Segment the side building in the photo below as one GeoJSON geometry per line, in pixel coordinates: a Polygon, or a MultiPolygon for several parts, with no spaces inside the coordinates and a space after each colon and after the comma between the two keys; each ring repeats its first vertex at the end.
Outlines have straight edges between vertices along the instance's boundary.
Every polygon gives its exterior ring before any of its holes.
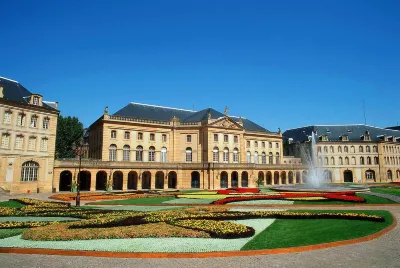
{"type": "MultiPolygon", "coordinates": [[[[275,184],[301,183],[302,167],[300,159],[292,157],[283,157],[282,136],[281,132],[272,132],[245,118],[229,116],[227,107],[223,114],[211,108],[195,111],[135,103],[131,103],[111,115],[106,107],[103,115],[88,128],[89,159],[83,160],[80,176],[82,190],[94,191],[106,189],[106,185],[112,185],[113,190],[160,189],[174,188],[185,189],[193,188],[208,189],[216,189],[232,187],[252,187],[275,184]]],[[[59,190],[68,190],[72,181],[76,180],[78,169],[78,160],[61,160],[56,163],[53,185],[59,190]]]]}
{"type": "Polygon", "coordinates": [[[318,166],[324,169],[325,179],[334,183],[352,182],[356,183],[400,181],[400,131],[396,130],[379,128],[366,125],[315,125],[288,130],[284,132],[284,154],[304,158],[304,152],[311,149],[311,136],[313,131],[318,137],[316,149],[317,161],[318,166]]]}
{"type": "Polygon", "coordinates": [[[57,121],[59,112],[57,102],[46,102],[40,94],[32,93],[16,81],[0,77],[0,130],[1,134],[0,157],[0,189],[12,193],[25,193],[48,192],[52,191],[52,185],[57,121]]]}

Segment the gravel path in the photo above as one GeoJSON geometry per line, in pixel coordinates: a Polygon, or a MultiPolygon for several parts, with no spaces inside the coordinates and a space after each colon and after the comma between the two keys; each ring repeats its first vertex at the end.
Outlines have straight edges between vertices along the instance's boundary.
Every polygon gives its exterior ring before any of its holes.
{"type": "Polygon", "coordinates": [[[393,201],[397,203],[400,203],[400,196],[393,195],[389,194],[380,193],[372,192],[363,192],[363,194],[364,194],[380,197],[388,199],[393,201]]]}
{"type": "MultiPolygon", "coordinates": [[[[1,267],[50,267],[54,268],[63,267],[94,267],[98,268],[105,267],[164,267],[168,268],[185,267],[205,267],[209,268],[216,267],[294,267],[298,268],[303,267],[342,267],[351,268],[394,267],[400,267],[400,229],[398,225],[394,230],[375,240],[357,244],[325,249],[295,253],[271,255],[263,255],[248,257],[213,258],[195,259],[130,259],[108,258],[84,257],[73,257],[38,255],[8,254],[0,254],[0,261],[1,267]]],[[[353,206],[351,210],[389,210],[400,222],[400,206],[353,206]]],[[[307,206],[303,207],[296,207],[296,209],[347,209],[349,208],[316,206],[307,206]]]]}

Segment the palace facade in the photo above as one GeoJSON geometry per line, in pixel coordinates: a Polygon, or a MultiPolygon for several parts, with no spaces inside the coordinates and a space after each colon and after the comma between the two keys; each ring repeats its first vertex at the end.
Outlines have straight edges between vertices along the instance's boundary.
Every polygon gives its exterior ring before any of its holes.
{"type": "MultiPolygon", "coordinates": [[[[195,111],[135,103],[131,103],[113,114],[109,114],[106,107],[103,115],[88,128],[89,158],[82,160],[82,169],[80,173],[81,189],[90,191],[105,190],[107,185],[112,185],[113,190],[146,189],[167,189],[172,188],[187,189],[191,188],[208,189],[216,189],[232,187],[253,187],[264,185],[302,183],[303,169],[300,159],[283,155],[282,136],[280,132],[271,132],[248,119],[229,115],[226,107],[224,114],[211,108],[195,111]]],[[[78,171],[78,160],[61,160],[56,162],[54,173],[54,191],[69,190],[72,182],[76,179],[78,171]]]]}
{"type": "Polygon", "coordinates": [[[1,134],[0,157],[0,190],[12,193],[22,193],[51,192],[53,183],[53,172],[56,134],[58,114],[58,103],[54,102],[46,102],[40,94],[32,93],[16,81],[0,77],[0,130],[1,134]]]}
{"type": "Polygon", "coordinates": [[[284,132],[285,141],[284,146],[284,154],[299,157],[304,157],[302,152],[311,150],[311,136],[313,132],[317,134],[316,144],[317,166],[323,168],[326,180],[336,183],[351,182],[359,183],[400,181],[400,131],[393,129],[386,129],[374,127],[366,125],[315,125],[288,130],[284,132]]]}

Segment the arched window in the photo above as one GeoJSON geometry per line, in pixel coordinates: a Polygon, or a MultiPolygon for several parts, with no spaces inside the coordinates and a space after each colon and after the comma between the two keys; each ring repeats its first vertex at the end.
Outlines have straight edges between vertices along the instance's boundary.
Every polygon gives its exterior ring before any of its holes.
{"type": "Polygon", "coordinates": [[[334,153],[334,147],[332,146],[330,146],[330,153],[334,153]]]}
{"type": "Polygon", "coordinates": [[[339,165],[343,165],[343,161],[342,157],[339,157],[339,165]]]}
{"type": "Polygon", "coordinates": [[[325,157],[324,159],[324,163],[325,165],[329,165],[328,158],[329,157],[325,157]]]}
{"type": "Polygon", "coordinates": [[[161,152],[161,162],[167,162],[167,149],[166,147],[162,147],[161,152]]]}
{"type": "Polygon", "coordinates": [[[374,179],[375,181],[375,171],[371,170],[367,170],[365,173],[365,178],[368,179],[374,179]]]}
{"type": "Polygon", "coordinates": [[[389,170],[387,172],[387,178],[388,180],[392,180],[392,172],[393,171],[389,170]]]}
{"type": "Polygon", "coordinates": [[[362,153],[363,153],[363,146],[360,145],[359,148],[359,152],[362,153]]]}
{"type": "Polygon", "coordinates": [[[213,161],[214,163],[218,163],[219,161],[219,151],[218,147],[214,147],[213,152],[213,161]]]}
{"type": "Polygon", "coordinates": [[[150,148],[149,146],[149,152],[148,161],[150,162],[154,162],[155,160],[155,147],[151,146],[150,148]]]}
{"type": "Polygon", "coordinates": [[[377,152],[377,146],[373,146],[373,152],[377,152]]]}
{"type": "Polygon", "coordinates": [[[257,150],[254,154],[254,163],[257,164],[258,164],[258,154],[257,150]]]}
{"type": "Polygon", "coordinates": [[[266,153],[264,152],[262,152],[262,164],[266,164],[266,153]]]}
{"type": "Polygon", "coordinates": [[[344,153],[348,153],[348,147],[346,146],[344,146],[344,153]]]}
{"type": "Polygon", "coordinates": [[[356,165],[356,161],[355,157],[352,157],[351,162],[352,165],[356,165]]]}
{"type": "Polygon", "coordinates": [[[333,157],[331,157],[331,165],[335,165],[335,158],[333,157]]]}
{"type": "Polygon", "coordinates": [[[371,159],[372,158],[368,156],[367,159],[367,165],[371,165],[372,164],[371,159]]]}
{"type": "Polygon", "coordinates": [[[223,159],[224,163],[229,163],[229,150],[228,148],[224,148],[223,155],[223,159]]]}
{"type": "Polygon", "coordinates": [[[318,157],[318,166],[321,167],[322,165],[322,157],[318,157]]]}
{"type": "Polygon", "coordinates": [[[247,163],[251,163],[251,155],[250,151],[247,151],[246,156],[246,161],[247,163]]]}
{"type": "Polygon", "coordinates": [[[396,175],[397,179],[399,179],[400,177],[400,170],[397,170],[396,175]]]}
{"type": "Polygon", "coordinates": [[[137,146],[136,149],[136,161],[143,161],[143,147],[141,146],[137,146]]]}
{"type": "Polygon", "coordinates": [[[379,164],[379,158],[378,157],[374,157],[374,164],[377,165],[379,164]]]}
{"type": "Polygon", "coordinates": [[[39,164],[33,161],[23,162],[21,173],[21,181],[37,181],[38,177],[38,172],[39,164]]]}
{"type": "Polygon", "coordinates": [[[123,161],[130,161],[130,146],[128,145],[124,145],[123,148],[123,161]]]}
{"type": "Polygon", "coordinates": [[[109,161],[116,161],[117,151],[117,146],[115,144],[111,144],[113,145],[110,145],[109,150],[109,161]]]}
{"type": "Polygon", "coordinates": [[[280,157],[279,153],[276,153],[276,164],[280,164],[280,157]]]}
{"type": "Polygon", "coordinates": [[[318,152],[321,153],[322,151],[322,150],[321,146],[318,146],[318,152]]]}
{"type": "Polygon", "coordinates": [[[271,151],[269,154],[269,164],[273,164],[273,154],[271,151]]]}
{"type": "Polygon", "coordinates": [[[340,145],[338,148],[338,152],[341,153],[342,153],[342,147],[340,145]]]}
{"type": "Polygon", "coordinates": [[[366,146],[366,151],[367,153],[371,152],[370,146],[368,146],[370,145],[366,146]]]}
{"type": "Polygon", "coordinates": [[[351,150],[350,151],[351,153],[355,153],[355,147],[353,146],[351,146],[351,150]]]}
{"type": "Polygon", "coordinates": [[[324,146],[324,153],[328,153],[328,147],[326,146],[324,146]]]}
{"type": "Polygon", "coordinates": [[[238,155],[238,150],[236,147],[233,152],[233,161],[234,163],[238,163],[239,162],[238,159],[239,158],[238,155]]]}
{"type": "Polygon", "coordinates": [[[347,157],[345,157],[345,165],[349,165],[349,158],[347,157]]]}
{"type": "Polygon", "coordinates": [[[364,159],[364,157],[360,157],[360,165],[364,165],[365,164],[364,159]]]}
{"type": "Polygon", "coordinates": [[[189,146],[187,149],[186,147],[186,162],[192,162],[192,150],[189,146]]]}

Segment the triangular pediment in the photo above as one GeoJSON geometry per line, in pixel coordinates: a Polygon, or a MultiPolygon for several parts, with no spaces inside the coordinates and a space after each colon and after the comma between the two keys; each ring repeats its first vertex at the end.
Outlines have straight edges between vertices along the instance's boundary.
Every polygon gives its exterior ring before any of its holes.
{"type": "Polygon", "coordinates": [[[243,127],[238,123],[229,118],[230,117],[225,116],[225,117],[218,119],[207,125],[211,127],[216,127],[230,129],[243,130],[243,127]]]}

